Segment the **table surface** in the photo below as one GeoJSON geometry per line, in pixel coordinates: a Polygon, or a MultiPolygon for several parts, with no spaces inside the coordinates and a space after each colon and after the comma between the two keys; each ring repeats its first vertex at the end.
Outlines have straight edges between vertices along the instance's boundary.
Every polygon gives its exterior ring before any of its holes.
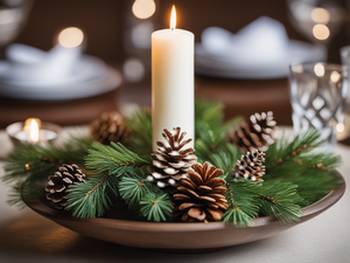
{"type": "MultiPolygon", "coordinates": [[[[57,262],[178,262],[204,262],[275,263],[321,263],[326,262],[343,263],[350,262],[350,194],[348,190],[340,201],[334,206],[318,217],[269,239],[249,244],[216,251],[198,254],[182,253],[169,253],[157,251],[152,251],[123,247],[101,241],[83,237],[44,218],[27,209],[20,210],[16,207],[11,207],[6,203],[8,188],[4,183],[0,181],[0,262],[4,263],[11,262],[37,262],[41,261],[46,263],[57,262]]],[[[335,151],[343,157],[343,164],[340,170],[348,185],[350,181],[348,173],[350,169],[350,148],[338,145],[335,151]]],[[[4,133],[0,131],[0,140],[1,150],[0,159],[12,148],[4,133]]],[[[0,162],[0,176],[3,172],[1,161],[0,162]]]]}

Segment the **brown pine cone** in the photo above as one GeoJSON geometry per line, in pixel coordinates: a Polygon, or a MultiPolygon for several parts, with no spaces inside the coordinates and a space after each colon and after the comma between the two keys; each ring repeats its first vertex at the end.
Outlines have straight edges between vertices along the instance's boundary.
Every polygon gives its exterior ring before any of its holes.
{"type": "Polygon", "coordinates": [[[266,172],[265,163],[265,152],[264,152],[257,150],[252,150],[243,155],[240,160],[238,160],[234,170],[234,177],[238,179],[245,179],[253,181],[253,182],[258,181],[263,181],[263,176],[264,176],[266,172]]]}
{"type": "Polygon", "coordinates": [[[112,142],[116,143],[122,141],[126,138],[129,133],[124,121],[123,117],[117,112],[104,112],[99,118],[92,122],[90,129],[92,137],[99,142],[103,144],[109,144],[112,142]]]}
{"type": "Polygon", "coordinates": [[[225,197],[225,194],[227,190],[224,179],[219,177],[223,175],[223,171],[211,165],[207,161],[203,164],[196,163],[188,172],[188,177],[180,181],[176,189],[177,190],[173,197],[177,206],[177,210],[181,216],[181,221],[188,222],[200,222],[219,221],[228,207],[228,203],[225,197]]]}
{"type": "Polygon", "coordinates": [[[240,124],[238,128],[229,133],[228,137],[229,141],[244,151],[254,150],[252,149],[266,150],[267,146],[271,145],[274,141],[273,135],[274,129],[277,124],[273,116],[273,112],[269,111],[269,112],[256,113],[250,116],[249,121],[244,121],[240,124]]]}
{"type": "Polygon", "coordinates": [[[66,197],[66,191],[68,188],[68,186],[74,183],[80,183],[85,182],[86,175],[84,174],[76,164],[62,164],[57,170],[54,175],[50,176],[47,183],[45,190],[46,194],[46,198],[49,202],[51,206],[57,209],[62,210],[66,205],[67,200],[66,197]]]}
{"type": "Polygon", "coordinates": [[[160,141],[157,142],[157,148],[152,155],[153,159],[153,171],[151,175],[147,177],[148,181],[155,182],[159,188],[163,188],[169,186],[175,186],[182,178],[186,177],[187,172],[192,165],[196,162],[196,157],[193,149],[187,145],[193,140],[191,138],[185,139],[186,133],[181,131],[182,130],[178,127],[171,132],[164,128],[162,135],[165,140],[164,142],[160,141]]]}

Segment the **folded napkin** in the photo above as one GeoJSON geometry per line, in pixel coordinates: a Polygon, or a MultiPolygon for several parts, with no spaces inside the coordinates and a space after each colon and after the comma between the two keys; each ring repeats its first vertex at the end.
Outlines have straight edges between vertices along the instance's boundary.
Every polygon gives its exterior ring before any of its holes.
{"type": "Polygon", "coordinates": [[[77,74],[73,70],[74,68],[81,58],[81,48],[75,48],[69,49],[58,45],[47,52],[33,47],[21,44],[11,44],[6,51],[6,60],[0,62],[0,81],[5,82],[21,82],[26,81],[32,84],[37,82],[41,84],[45,83],[49,86],[62,84],[68,79],[72,77],[73,74],[77,74]]]}
{"type": "Polygon", "coordinates": [[[227,30],[217,27],[210,27],[204,30],[201,37],[201,43],[197,44],[196,53],[196,69],[198,73],[215,76],[242,78],[278,78],[287,76],[289,65],[293,63],[309,62],[325,60],[325,48],[298,41],[294,41],[289,39],[284,26],[280,22],[268,17],[261,17],[234,34],[227,30]]]}
{"type": "Polygon", "coordinates": [[[246,60],[252,60],[256,63],[265,63],[273,61],[279,61],[287,58],[288,52],[288,46],[289,40],[284,27],[280,22],[267,17],[261,17],[248,25],[236,34],[233,34],[225,29],[214,27],[207,28],[202,34],[202,44],[205,49],[210,52],[217,55],[226,57],[229,60],[235,59],[246,60]]]}

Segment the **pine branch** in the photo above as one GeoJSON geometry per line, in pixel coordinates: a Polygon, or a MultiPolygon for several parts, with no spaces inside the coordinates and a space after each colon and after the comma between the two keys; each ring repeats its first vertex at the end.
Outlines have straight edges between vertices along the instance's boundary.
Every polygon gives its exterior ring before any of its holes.
{"type": "Polygon", "coordinates": [[[260,200],[260,214],[265,215],[272,216],[284,222],[292,222],[297,221],[302,214],[301,208],[298,204],[302,201],[302,198],[298,195],[297,190],[297,185],[293,185],[293,184],[276,180],[277,181],[264,182],[258,189],[257,187],[258,192],[257,193],[260,200]]]}
{"type": "Polygon", "coordinates": [[[196,143],[195,141],[196,154],[198,158],[201,162],[210,161],[211,157],[213,153],[219,153],[226,151],[226,144],[227,146],[226,137],[227,133],[232,129],[237,126],[241,119],[242,118],[235,118],[225,123],[224,122],[224,116],[223,107],[221,103],[217,103],[202,101],[196,101],[196,121],[195,125],[196,131],[196,143]]]}
{"type": "Polygon", "coordinates": [[[110,207],[111,207],[113,198],[118,195],[118,191],[117,187],[120,174],[109,175],[107,174],[98,174],[100,175],[90,176],[85,183],[75,184],[71,185],[68,189],[67,200],[68,198],[68,204],[65,209],[73,214],[72,215],[78,218],[85,219],[98,217],[103,216],[110,207]]]}
{"type": "Polygon", "coordinates": [[[234,224],[238,226],[243,226],[247,225],[252,220],[258,216],[259,206],[256,201],[257,184],[246,181],[241,182],[233,182],[229,184],[229,190],[226,197],[229,203],[229,208],[225,213],[223,219],[224,222],[234,224]]]}
{"type": "MultiPolygon", "coordinates": [[[[195,112],[196,126],[198,122],[199,123],[207,123],[209,127],[215,127],[222,126],[224,118],[223,106],[221,103],[205,101],[201,100],[196,100],[195,108],[195,112]]],[[[201,135],[198,129],[196,129],[196,137],[197,137],[201,135]]]]}
{"type": "Polygon", "coordinates": [[[114,174],[119,173],[120,169],[124,169],[124,172],[128,172],[128,167],[139,167],[144,166],[149,164],[149,162],[141,157],[136,153],[130,150],[121,144],[120,143],[116,144],[112,142],[110,146],[103,145],[98,143],[94,143],[89,151],[89,153],[86,159],[86,167],[90,170],[98,174],[114,174]]]}
{"type": "Polygon", "coordinates": [[[149,184],[146,180],[146,179],[139,176],[134,176],[132,177],[128,176],[124,176],[121,180],[119,184],[119,191],[120,195],[126,203],[130,206],[137,206],[141,203],[140,202],[146,195],[148,193],[151,191],[149,185],[149,184]]]}
{"type": "Polygon", "coordinates": [[[139,176],[124,176],[119,184],[119,189],[120,195],[123,199],[128,205],[130,209],[134,211],[136,214],[140,214],[143,218],[149,221],[156,221],[154,222],[164,221],[168,220],[173,212],[173,206],[171,201],[167,193],[163,191],[158,188],[153,184],[149,182],[144,178],[139,176]]]}
{"type": "Polygon", "coordinates": [[[322,153],[310,153],[301,155],[297,158],[294,161],[295,165],[301,166],[305,169],[311,169],[325,171],[330,171],[335,169],[340,166],[341,162],[341,160],[340,156],[334,154],[329,152],[326,152],[322,153]]]}
{"type": "Polygon", "coordinates": [[[297,136],[291,141],[287,140],[286,138],[282,138],[272,145],[268,149],[266,157],[266,165],[268,173],[272,176],[280,174],[284,174],[288,172],[295,172],[295,170],[288,168],[291,166],[295,167],[298,162],[301,158],[307,154],[309,154],[318,147],[322,142],[319,134],[316,130],[312,130],[297,136]]]}
{"type": "Polygon", "coordinates": [[[132,133],[127,144],[132,149],[143,155],[148,156],[151,151],[152,153],[152,125],[151,114],[149,110],[145,109],[138,111],[134,114],[127,120],[127,124],[132,133]]]}
{"type": "Polygon", "coordinates": [[[71,138],[66,143],[61,146],[50,146],[46,147],[34,145],[25,145],[17,146],[5,161],[5,173],[3,180],[8,182],[17,181],[21,181],[24,179],[31,181],[35,181],[45,179],[56,170],[58,166],[64,163],[75,163],[79,164],[83,163],[84,158],[87,154],[87,150],[91,143],[90,138],[71,138]]]}
{"type": "Polygon", "coordinates": [[[168,195],[169,194],[161,193],[148,193],[140,202],[140,211],[144,218],[148,220],[149,221],[157,222],[166,221],[170,218],[173,212],[173,205],[168,195]]]}
{"type": "Polygon", "coordinates": [[[309,205],[321,199],[322,198],[338,185],[339,182],[335,179],[331,172],[323,170],[313,169],[307,169],[301,173],[297,173],[291,176],[286,177],[279,180],[289,182],[298,185],[297,192],[303,198],[299,204],[304,207],[309,205]]]}
{"type": "Polygon", "coordinates": [[[230,144],[227,144],[223,149],[216,153],[212,153],[212,155],[210,156],[208,161],[212,163],[215,166],[223,170],[224,172],[224,178],[226,178],[231,175],[237,161],[240,158],[241,154],[239,150],[234,146],[230,144]]]}

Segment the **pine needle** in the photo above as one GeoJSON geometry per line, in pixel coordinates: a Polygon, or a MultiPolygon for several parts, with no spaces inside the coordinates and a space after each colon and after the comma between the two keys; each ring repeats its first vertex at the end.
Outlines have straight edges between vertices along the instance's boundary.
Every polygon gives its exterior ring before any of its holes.
{"type": "Polygon", "coordinates": [[[230,144],[225,145],[225,150],[217,152],[218,153],[212,153],[208,161],[214,165],[215,166],[223,170],[224,172],[224,178],[226,178],[231,175],[234,168],[238,159],[240,158],[241,154],[239,150],[234,146],[230,144]]]}
{"type": "Polygon", "coordinates": [[[274,144],[270,146],[267,152],[266,159],[266,166],[269,174],[274,175],[280,173],[284,174],[285,168],[291,163],[295,166],[295,160],[301,156],[309,153],[319,146],[323,143],[321,142],[319,133],[315,130],[311,130],[303,134],[298,135],[291,141],[285,138],[279,139],[274,144]]]}
{"type": "Polygon", "coordinates": [[[127,123],[128,127],[131,131],[131,135],[127,144],[130,148],[139,153],[145,158],[147,158],[152,150],[152,124],[151,115],[150,111],[146,109],[143,109],[138,111],[129,118],[127,119],[127,123]]]}
{"type": "Polygon", "coordinates": [[[264,182],[258,189],[257,187],[258,192],[257,193],[260,200],[260,213],[263,215],[272,216],[284,222],[293,222],[297,221],[302,214],[301,206],[297,205],[301,202],[302,198],[298,195],[297,190],[297,185],[292,184],[287,182],[282,182],[275,180],[277,181],[264,182]]]}
{"type": "Polygon", "coordinates": [[[102,174],[100,175],[90,176],[85,183],[75,184],[71,185],[68,189],[67,200],[68,198],[68,204],[65,209],[73,214],[72,215],[78,218],[85,219],[98,217],[103,216],[112,204],[112,199],[116,196],[118,191],[117,187],[118,183],[118,175],[113,175],[102,174]]]}
{"type": "Polygon", "coordinates": [[[229,191],[227,195],[227,199],[229,203],[229,208],[225,213],[223,219],[224,222],[233,224],[239,226],[244,226],[248,225],[250,221],[257,217],[259,211],[259,207],[256,201],[256,188],[259,187],[255,184],[247,181],[243,181],[241,182],[236,182],[230,183],[229,187],[229,191]]]}
{"type": "Polygon", "coordinates": [[[166,193],[162,194],[148,193],[140,202],[140,211],[146,220],[156,222],[166,221],[169,219],[173,212],[173,205],[170,199],[166,193]]]}
{"type": "Polygon", "coordinates": [[[130,150],[118,142],[118,144],[113,143],[109,146],[103,145],[98,143],[94,143],[90,149],[87,157],[86,158],[86,167],[90,170],[98,174],[115,174],[119,172],[121,166],[127,173],[128,171],[127,167],[137,167],[149,164],[149,162],[141,157],[136,153],[130,150]]]}
{"type": "Polygon", "coordinates": [[[89,147],[92,141],[88,138],[71,138],[66,143],[61,146],[52,146],[45,147],[37,145],[18,145],[5,161],[5,174],[2,179],[8,182],[27,180],[33,181],[45,179],[54,172],[59,165],[65,163],[73,163],[82,164],[85,156],[86,156],[88,147],[89,147]]]}
{"type": "Polygon", "coordinates": [[[120,195],[129,206],[135,206],[139,205],[141,200],[146,196],[146,194],[150,192],[149,184],[146,180],[146,179],[139,176],[130,177],[128,176],[124,176],[121,180],[119,184],[119,189],[120,195]]]}

